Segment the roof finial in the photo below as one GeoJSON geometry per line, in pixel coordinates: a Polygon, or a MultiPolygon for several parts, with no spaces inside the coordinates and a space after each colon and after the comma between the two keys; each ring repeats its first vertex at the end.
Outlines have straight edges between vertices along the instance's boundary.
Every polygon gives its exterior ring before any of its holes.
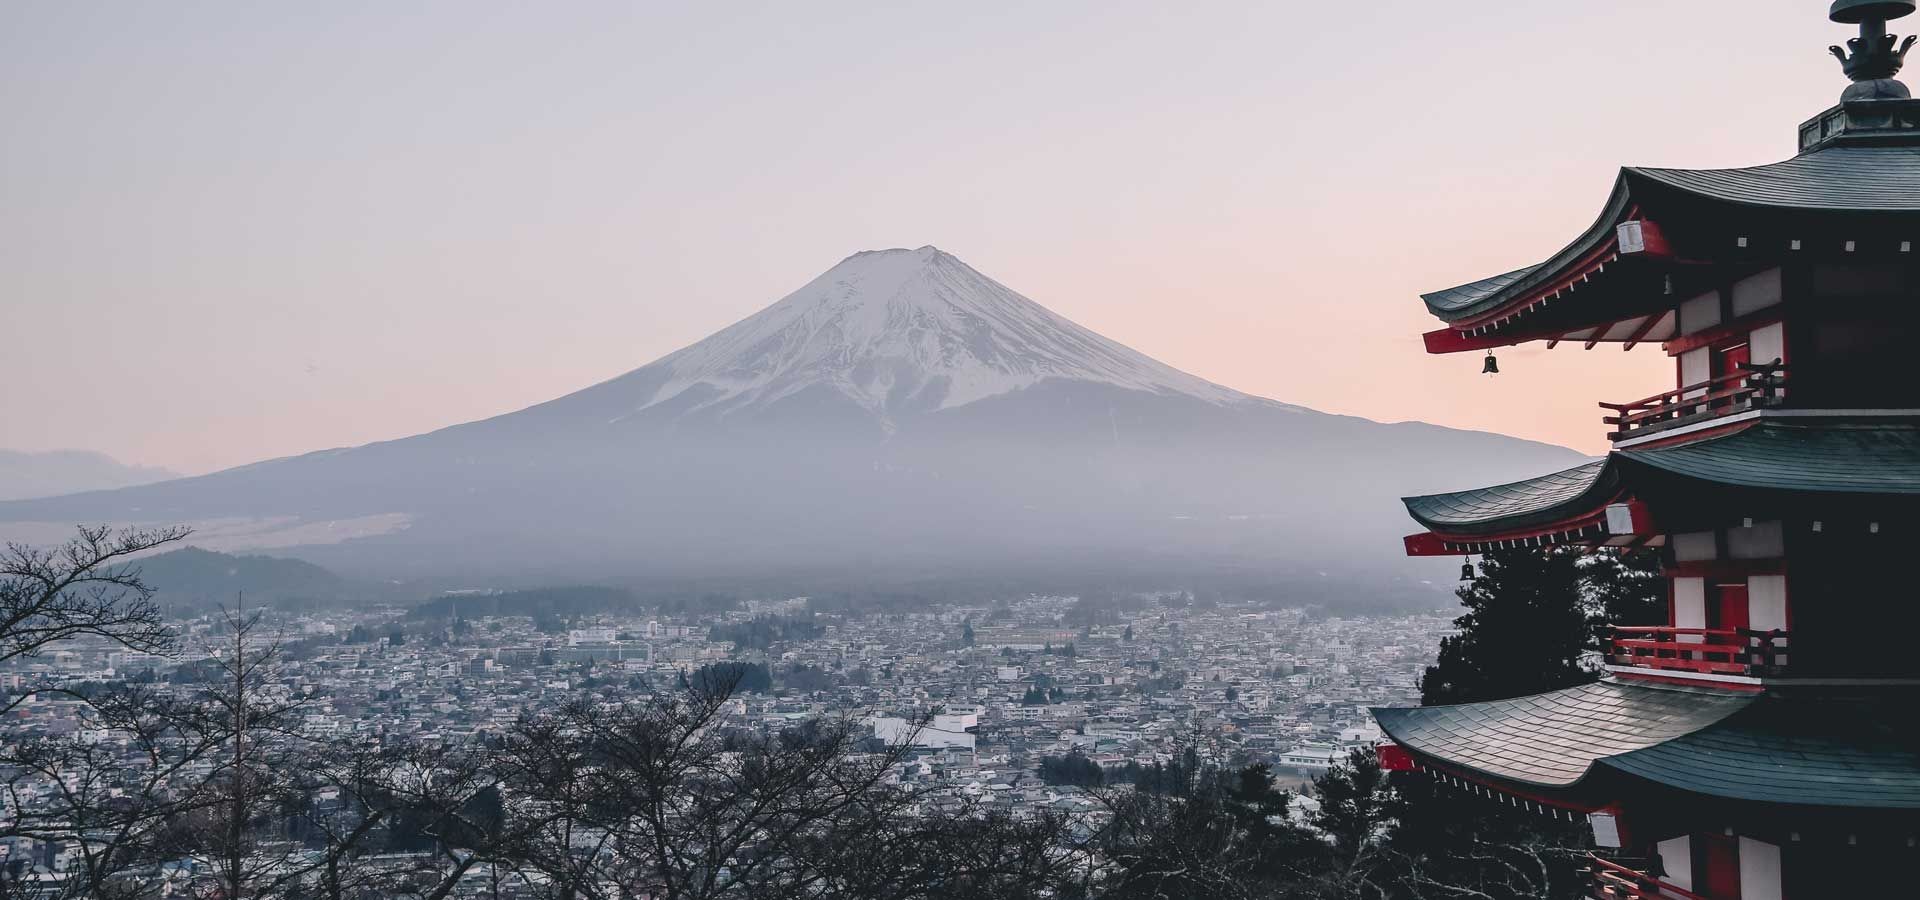
{"type": "Polygon", "coordinates": [[[1835,22],[1860,25],[1860,36],[1846,42],[1851,54],[1836,45],[1828,48],[1841,62],[1845,73],[1854,83],[1842,94],[1842,101],[1876,99],[1905,99],[1911,96],[1908,87],[1893,79],[1903,65],[1905,55],[1916,39],[1910,35],[1902,42],[1887,31],[1887,22],[1913,13],[1920,0],[1833,0],[1828,17],[1835,22]]]}

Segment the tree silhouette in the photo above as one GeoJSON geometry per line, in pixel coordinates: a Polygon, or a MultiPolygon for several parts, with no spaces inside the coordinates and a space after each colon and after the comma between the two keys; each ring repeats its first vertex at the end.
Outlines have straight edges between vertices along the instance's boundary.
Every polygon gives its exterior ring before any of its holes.
{"type": "Polygon", "coordinates": [[[1423,705],[1444,705],[1514,697],[1565,688],[1594,680],[1598,673],[1582,661],[1589,647],[1591,622],[1582,599],[1583,581],[1578,551],[1529,549],[1493,552],[1482,557],[1477,577],[1456,592],[1467,611],[1453,621],[1460,631],[1442,640],[1437,663],[1427,669],[1421,683],[1423,705]]]}

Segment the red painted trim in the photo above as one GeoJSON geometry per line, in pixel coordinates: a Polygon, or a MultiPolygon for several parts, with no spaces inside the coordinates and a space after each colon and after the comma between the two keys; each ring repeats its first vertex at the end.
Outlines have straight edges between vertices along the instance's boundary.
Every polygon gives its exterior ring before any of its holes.
{"type": "Polygon", "coordinates": [[[1439,758],[1433,755],[1409,749],[1409,753],[1422,762],[1422,767],[1443,775],[1447,775],[1479,785],[1493,791],[1542,805],[1583,813],[1590,813],[1609,809],[1615,801],[1608,801],[1601,803],[1589,803],[1553,796],[1515,787],[1499,779],[1477,774],[1464,768],[1432,761],[1439,758]]]}
{"type": "Polygon", "coordinates": [[[1453,328],[1447,328],[1422,334],[1427,353],[1442,354],[1486,350],[1515,345],[1531,339],[1525,336],[1512,334],[1479,335],[1466,335],[1453,328]]]}
{"type": "Polygon", "coordinates": [[[1376,745],[1376,754],[1382,771],[1413,771],[1418,767],[1411,753],[1405,748],[1394,742],[1389,741],[1376,745]]]}
{"type": "Polygon", "coordinates": [[[1784,557],[1748,560],[1716,560],[1677,562],[1664,568],[1663,573],[1669,578],[1686,577],[1709,578],[1741,578],[1757,575],[1783,575],[1787,573],[1787,561],[1784,557]]]}
{"type": "Polygon", "coordinates": [[[1469,535],[1439,532],[1431,532],[1407,536],[1403,540],[1407,556],[1459,556],[1484,552],[1488,549],[1506,549],[1483,546],[1514,542],[1529,542],[1548,537],[1536,546],[1542,549],[1554,546],[1593,546],[1613,536],[1604,532],[1604,504],[1599,512],[1522,531],[1488,535],[1469,535]],[[1583,535],[1579,532],[1598,528],[1597,532],[1583,535]]]}
{"type": "MultiPolygon", "coordinates": [[[[1664,258],[1673,258],[1675,255],[1662,227],[1654,220],[1642,218],[1637,220],[1641,226],[1643,249],[1635,253],[1622,255],[1631,255],[1664,258]]],[[[1634,220],[1631,215],[1638,215],[1637,210],[1620,224],[1634,220]]],[[[1618,233],[1616,225],[1616,241],[1618,233]]]]}
{"type": "Polygon", "coordinates": [[[1602,266],[1619,258],[1617,233],[1605,240],[1589,252],[1557,272],[1551,280],[1494,309],[1468,320],[1453,323],[1457,329],[1469,329],[1483,327],[1500,319],[1506,318],[1514,312],[1589,279],[1602,266]]]}

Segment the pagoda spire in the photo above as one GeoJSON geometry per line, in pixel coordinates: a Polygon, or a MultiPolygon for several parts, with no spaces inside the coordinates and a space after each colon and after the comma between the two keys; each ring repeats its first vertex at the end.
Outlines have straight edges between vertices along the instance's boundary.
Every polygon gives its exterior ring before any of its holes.
{"type": "Polygon", "coordinates": [[[1916,41],[1911,35],[1902,40],[1887,31],[1887,22],[1914,13],[1918,0],[1833,0],[1828,17],[1834,22],[1859,25],[1859,37],[1848,40],[1846,51],[1837,45],[1829,47],[1830,52],[1841,61],[1844,73],[1854,82],[1843,92],[1842,101],[1880,99],[1907,99],[1911,96],[1908,87],[1893,78],[1902,68],[1906,54],[1916,41]]]}

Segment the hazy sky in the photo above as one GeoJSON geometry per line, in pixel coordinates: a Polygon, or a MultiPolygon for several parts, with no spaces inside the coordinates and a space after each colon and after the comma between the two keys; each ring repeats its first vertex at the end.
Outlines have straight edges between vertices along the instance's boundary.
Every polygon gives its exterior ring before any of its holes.
{"type": "Polygon", "coordinates": [[[5,327],[0,448],[88,448],[192,473],[294,452],[392,438],[516,409],[635,368],[757,310],[858,249],[935,244],[1062,314],[1171,364],[1249,393],[1384,420],[1415,418],[1601,449],[1597,399],[1632,399],[1672,386],[1658,347],[1506,351],[1499,378],[1481,378],[1474,356],[1425,356],[1418,335],[1433,327],[1416,294],[1539,261],[1592,222],[1620,164],[1735,167],[1791,156],[1796,124],[1836,100],[1845,82],[1825,48],[1848,34],[1824,19],[1826,0],[1197,2],[999,3],[48,3],[0,4],[0,301],[5,327]]]}

